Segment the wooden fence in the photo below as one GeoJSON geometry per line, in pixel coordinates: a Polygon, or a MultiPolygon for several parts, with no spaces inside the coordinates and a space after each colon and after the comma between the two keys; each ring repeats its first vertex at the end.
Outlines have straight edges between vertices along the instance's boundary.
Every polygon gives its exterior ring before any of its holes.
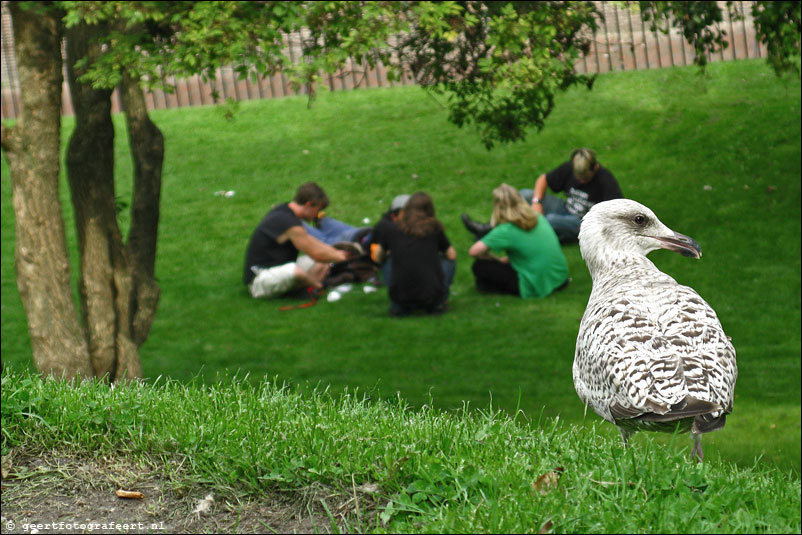
{"type": "MultiPolygon", "coordinates": [[[[675,28],[667,34],[651,31],[637,12],[612,2],[595,2],[604,16],[592,38],[591,51],[575,65],[578,72],[589,73],[658,68],[693,64],[693,51],[675,28]]],[[[216,80],[211,84],[202,83],[197,76],[181,80],[167,79],[176,89],[170,94],[160,90],[145,93],[149,110],[214,104],[213,90],[224,99],[244,100],[282,97],[297,94],[306,94],[306,87],[294,92],[283,73],[267,77],[259,77],[256,81],[239,79],[231,67],[218,71],[216,80]]],[[[728,48],[710,57],[710,61],[719,61],[766,57],[765,47],[756,40],[750,12],[752,2],[736,2],[736,7],[744,16],[743,20],[733,21],[726,16],[722,24],[727,33],[728,48]]],[[[2,119],[15,118],[19,115],[19,89],[10,16],[4,2],[2,9],[2,119]]],[[[416,82],[406,73],[400,82],[388,82],[385,66],[366,70],[355,64],[347,64],[341,71],[323,77],[330,90],[337,91],[396,85],[411,85],[416,82]]],[[[285,36],[286,53],[292,62],[301,59],[300,34],[289,34],[285,36]]],[[[68,86],[65,81],[62,94],[63,114],[73,114],[68,86]]],[[[113,97],[113,111],[120,111],[119,96],[115,90],[113,97]]]]}

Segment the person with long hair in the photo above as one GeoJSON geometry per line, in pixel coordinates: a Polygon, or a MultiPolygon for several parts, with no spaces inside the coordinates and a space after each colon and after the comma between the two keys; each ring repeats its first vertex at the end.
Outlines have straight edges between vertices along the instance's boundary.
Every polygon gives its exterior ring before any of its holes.
{"type": "Polygon", "coordinates": [[[406,316],[418,310],[433,314],[446,312],[450,286],[455,272],[456,251],[446,236],[443,225],[436,217],[432,198],[424,192],[415,192],[406,202],[395,225],[390,226],[379,237],[376,255],[379,261],[390,258],[392,265],[388,289],[390,300],[389,314],[396,317],[406,316]]]}
{"type": "MultiPolygon", "coordinates": [[[[606,168],[600,165],[593,150],[586,148],[576,148],[571,154],[569,160],[551,171],[538,176],[532,189],[521,189],[520,193],[536,213],[544,215],[554,230],[562,244],[576,243],[582,218],[594,204],[623,197],[621,189],[613,174],[606,168]],[[565,192],[565,199],[547,193],[548,188],[554,192],[565,192]]],[[[479,237],[491,229],[489,224],[472,220],[467,214],[462,214],[462,220],[467,229],[479,237]]]]}
{"type": "Polygon", "coordinates": [[[545,297],[567,285],[569,272],[566,260],[555,232],[546,218],[538,215],[513,186],[502,184],[493,190],[493,210],[490,223],[492,229],[472,245],[469,251],[470,256],[476,258],[472,268],[477,288],[481,291],[512,294],[525,298],[545,297]],[[500,256],[494,252],[506,251],[506,255],[500,256]]]}

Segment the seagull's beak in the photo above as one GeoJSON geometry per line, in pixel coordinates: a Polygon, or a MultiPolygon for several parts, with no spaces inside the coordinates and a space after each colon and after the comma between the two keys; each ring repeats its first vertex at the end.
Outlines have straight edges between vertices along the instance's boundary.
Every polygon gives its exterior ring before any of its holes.
{"type": "Polygon", "coordinates": [[[698,259],[701,258],[702,254],[701,246],[693,239],[680,233],[674,232],[672,236],[668,237],[664,236],[651,236],[660,242],[661,247],[678,253],[684,256],[698,259]]]}

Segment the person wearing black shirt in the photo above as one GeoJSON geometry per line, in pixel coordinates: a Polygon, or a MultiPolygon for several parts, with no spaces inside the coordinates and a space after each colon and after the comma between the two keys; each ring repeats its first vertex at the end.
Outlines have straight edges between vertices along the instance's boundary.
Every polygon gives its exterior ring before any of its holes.
{"type": "Polygon", "coordinates": [[[398,317],[408,315],[417,309],[432,314],[445,312],[451,283],[455,272],[456,251],[446,236],[441,222],[435,218],[434,208],[430,195],[418,191],[407,201],[396,224],[386,226],[379,236],[378,246],[375,251],[377,259],[382,262],[388,254],[393,261],[388,290],[390,301],[390,315],[398,317]],[[448,262],[442,262],[444,257],[448,262]]]}
{"type": "Polygon", "coordinates": [[[521,190],[522,196],[531,203],[536,212],[544,215],[555,231],[562,244],[577,242],[581,220],[594,204],[623,197],[620,187],[612,173],[597,162],[595,151],[585,148],[580,148],[573,151],[569,160],[550,172],[541,175],[536,179],[533,190],[521,190]],[[546,194],[547,188],[554,192],[565,192],[565,199],[555,196],[546,194]]]}
{"type": "Polygon", "coordinates": [[[383,236],[385,236],[395,228],[405,205],[411,196],[407,194],[398,194],[392,201],[389,210],[382,215],[378,223],[374,226],[370,235],[370,252],[372,260],[378,265],[382,276],[382,281],[388,285],[391,278],[391,260],[386,254],[380,262],[376,254],[380,245],[383,236]]]}
{"type": "Polygon", "coordinates": [[[243,274],[243,281],[254,298],[278,296],[302,287],[321,288],[330,262],[341,262],[347,259],[347,253],[324,243],[310,235],[303,226],[302,220],[313,221],[328,204],[328,198],[322,189],[313,182],[307,182],[298,188],[292,201],[274,206],[264,217],[252,234],[247,248],[243,274]],[[298,258],[299,251],[305,255],[298,258]]]}
{"type": "MultiPolygon", "coordinates": [[[[610,171],[599,164],[594,151],[586,148],[580,148],[573,151],[569,160],[551,171],[540,175],[536,180],[533,189],[521,189],[519,192],[524,199],[531,204],[536,213],[544,215],[556,233],[561,244],[574,243],[578,241],[579,228],[582,218],[595,203],[624,197],[619,185],[610,171]],[[545,194],[548,188],[556,193],[565,191],[565,199],[554,195],[545,194]]],[[[475,235],[476,239],[480,239],[492,229],[490,224],[474,221],[466,214],[462,214],[462,220],[466,228],[475,235]]]]}

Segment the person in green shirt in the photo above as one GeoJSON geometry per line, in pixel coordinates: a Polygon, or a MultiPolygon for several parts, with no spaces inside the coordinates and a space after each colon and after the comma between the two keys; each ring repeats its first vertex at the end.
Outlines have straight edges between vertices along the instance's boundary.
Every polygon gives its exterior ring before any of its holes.
{"type": "Polygon", "coordinates": [[[507,184],[503,184],[493,190],[493,211],[490,223],[493,229],[472,245],[469,251],[470,256],[476,258],[472,268],[477,287],[480,291],[513,294],[525,298],[536,298],[545,297],[567,285],[570,279],[566,260],[555,232],[545,217],[540,217],[515,189],[507,184]],[[502,252],[506,252],[506,256],[498,256],[502,252]]]}

